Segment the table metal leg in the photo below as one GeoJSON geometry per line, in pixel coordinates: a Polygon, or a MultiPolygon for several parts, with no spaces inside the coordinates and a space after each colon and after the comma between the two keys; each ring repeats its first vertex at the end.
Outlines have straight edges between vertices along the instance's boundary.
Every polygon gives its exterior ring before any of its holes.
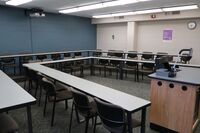
{"type": "Polygon", "coordinates": [[[145,128],[146,124],[145,126],[146,118],[146,108],[143,108],[142,111],[141,124],[141,133],[145,133],[145,128]]]}
{"type": "Polygon", "coordinates": [[[121,60],[119,67],[119,71],[120,79],[123,80],[123,62],[121,60]]]}
{"type": "Polygon", "coordinates": [[[29,133],[33,133],[32,126],[32,119],[31,110],[31,106],[29,104],[27,107],[27,113],[28,123],[28,127],[29,133]]]}
{"type": "Polygon", "coordinates": [[[132,113],[130,112],[127,113],[128,127],[128,133],[132,133],[132,113]]]}

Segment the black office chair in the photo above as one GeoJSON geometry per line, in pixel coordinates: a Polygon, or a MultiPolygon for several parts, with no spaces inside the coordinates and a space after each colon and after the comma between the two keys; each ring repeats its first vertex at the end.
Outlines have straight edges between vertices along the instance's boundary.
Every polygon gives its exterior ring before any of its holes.
{"type": "Polygon", "coordinates": [[[14,72],[14,75],[16,75],[16,69],[17,65],[15,61],[15,58],[13,57],[5,57],[7,58],[2,58],[1,61],[2,68],[5,73],[6,71],[6,69],[11,68],[13,68],[14,72]]]}
{"type": "Polygon", "coordinates": [[[143,60],[154,60],[154,56],[152,52],[143,52],[141,58],[143,60]]]}
{"type": "Polygon", "coordinates": [[[124,58],[124,51],[117,51],[114,53],[114,57],[119,58],[124,58]]]}
{"type": "Polygon", "coordinates": [[[19,57],[19,64],[20,70],[20,74],[24,74],[23,71],[24,73],[24,69],[23,64],[28,63],[29,63],[29,61],[33,60],[33,57],[31,56],[21,56],[23,57],[19,57]]]}
{"type": "Polygon", "coordinates": [[[93,70],[95,75],[95,70],[96,68],[99,69],[99,72],[101,76],[101,72],[102,68],[104,72],[104,77],[106,77],[106,66],[110,65],[109,64],[109,61],[105,59],[99,59],[96,64],[93,65],[93,70]]]}
{"type": "Polygon", "coordinates": [[[193,49],[191,48],[189,49],[184,49],[180,50],[179,55],[181,55],[181,59],[180,57],[182,63],[186,63],[185,64],[189,63],[192,58],[193,53],[193,49]]]}
{"type": "MultiPolygon", "coordinates": [[[[127,71],[132,72],[135,74],[135,82],[137,78],[138,63],[137,62],[127,61],[126,62],[122,69],[123,71],[123,73],[124,71],[127,78],[127,74],[129,72],[127,71]]],[[[132,60],[137,60],[138,58],[137,51],[128,51],[127,58],[127,59],[132,60]]]]}
{"type": "Polygon", "coordinates": [[[6,114],[2,114],[4,113],[0,114],[0,133],[18,133],[19,128],[17,123],[16,123],[12,117],[6,114]]]}
{"type": "Polygon", "coordinates": [[[51,57],[52,60],[57,60],[61,59],[61,55],[59,54],[52,54],[51,57]]]}
{"type": "Polygon", "coordinates": [[[156,58],[160,58],[160,57],[168,55],[168,53],[164,52],[157,52],[156,57],[156,58]]]}
{"type": "Polygon", "coordinates": [[[114,57],[115,55],[116,50],[108,50],[107,56],[110,57],[114,57]]]}
{"type": "MultiPolygon", "coordinates": [[[[52,54],[51,57],[52,60],[60,60],[61,58],[61,54],[52,54]]],[[[61,63],[55,63],[50,66],[52,67],[59,70],[60,68],[61,70],[61,63]]]]}
{"type": "Polygon", "coordinates": [[[154,63],[143,63],[141,67],[142,68],[139,68],[137,73],[138,73],[137,81],[138,80],[139,82],[139,76],[141,73],[142,77],[142,81],[144,78],[143,79],[144,75],[148,75],[154,72],[154,63]]]}
{"type": "Polygon", "coordinates": [[[53,104],[51,126],[53,126],[54,122],[55,107],[57,102],[64,101],[65,101],[66,107],[67,110],[68,106],[68,100],[72,99],[72,95],[71,91],[67,89],[67,88],[62,85],[63,86],[59,85],[59,86],[54,84],[54,83],[46,78],[42,78],[41,84],[43,89],[45,90],[45,103],[43,115],[45,116],[46,112],[47,100],[50,102],[53,102],[53,104]],[[60,89],[56,89],[57,86],[60,89]],[[65,89],[62,89],[63,88],[65,89]]]}
{"type": "Polygon", "coordinates": [[[82,56],[82,52],[75,52],[74,55],[76,57],[81,57],[82,56]]]}
{"type": "Polygon", "coordinates": [[[71,53],[64,53],[64,58],[72,58],[71,55],[71,53]]]}
{"type": "MultiPolygon", "coordinates": [[[[109,132],[114,133],[126,133],[126,128],[128,123],[127,122],[126,114],[123,108],[119,107],[119,106],[108,103],[96,98],[94,99],[97,105],[97,111],[98,115],[100,118],[103,124],[104,128],[106,128],[109,132]]],[[[139,120],[132,119],[132,127],[134,128],[140,126],[141,126],[141,122],[137,121],[139,120]]],[[[95,117],[95,121],[94,132],[95,132],[97,117],[95,117]]]]}
{"type": "Polygon", "coordinates": [[[36,60],[44,61],[42,60],[47,59],[47,55],[36,55],[36,60]]]}
{"type": "Polygon", "coordinates": [[[81,115],[85,118],[86,125],[85,129],[85,133],[87,133],[88,129],[89,120],[92,118],[93,120],[97,114],[96,109],[96,105],[94,101],[90,102],[88,97],[87,95],[76,90],[72,89],[73,99],[74,99],[72,107],[71,115],[70,120],[69,133],[71,133],[72,120],[74,108],[75,106],[75,110],[81,115]]]}
{"type": "MultiPolygon", "coordinates": [[[[31,95],[33,89],[35,89],[35,92],[34,97],[38,96],[37,95],[38,83],[37,72],[33,70],[27,68],[26,71],[28,72],[26,72],[28,83],[28,91],[31,95]]],[[[26,82],[25,83],[26,85],[26,82]]]]}
{"type": "Polygon", "coordinates": [[[128,59],[138,59],[137,51],[128,51],[127,56],[128,59]]]}
{"type": "MultiPolygon", "coordinates": [[[[105,67],[107,72],[108,69],[110,75],[112,75],[112,70],[116,71],[116,79],[118,79],[118,75],[120,67],[120,64],[121,62],[117,60],[110,60],[109,65],[108,65],[105,67]]],[[[105,74],[106,76],[106,71],[105,74]]]]}
{"type": "Polygon", "coordinates": [[[99,57],[102,56],[102,50],[98,49],[94,52],[93,53],[94,58],[95,57],[99,57]]]}

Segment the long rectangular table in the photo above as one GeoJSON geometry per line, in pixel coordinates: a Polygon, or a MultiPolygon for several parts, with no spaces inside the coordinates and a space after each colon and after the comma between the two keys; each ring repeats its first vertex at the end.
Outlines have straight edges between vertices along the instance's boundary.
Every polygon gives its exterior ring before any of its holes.
{"type": "MultiPolygon", "coordinates": [[[[131,120],[132,114],[133,113],[137,111],[142,110],[142,115],[141,119],[142,123],[141,132],[144,133],[145,131],[146,110],[146,108],[151,105],[150,101],[139,98],[123,92],[119,91],[113,89],[96,83],[83,79],[74,76],[57,70],[44,66],[39,63],[32,63],[30,64],[24,64],[24,66],[28,68],[39,72],[60,82],[73,87],[74,88],[83,92],[91,96],[99,98],[103,100],[122,107],[127,112],[128,124],[128,129],[129,133],[132,133],[132,124],[131,120]]],[[[58,63],[60,61],[56,61],[53,63],[57,62],[58,63]]],[[[91,57],[85,57],[88,59],[91,57]]],[[[51,62],[47,62],[45,63],[49,63],[51,62]]],[[[69,61],[67,58],[66,61],[68,60],[69,61]]],[[[72,58],[71,61],[73,60],[72,58]]]]}
{"type": "Polygon", "coordinates": [[[37,100],[33,97],[21,87],[16,83],[13,80],[0,70],[0,86],[1,84],[0,91],[0,113],[15,109],[26,107],[27,109],[28,125],[29,133],[32,133],[32,124],[31,109],[31,105],[35,103],[36,101],[37,100]]]}

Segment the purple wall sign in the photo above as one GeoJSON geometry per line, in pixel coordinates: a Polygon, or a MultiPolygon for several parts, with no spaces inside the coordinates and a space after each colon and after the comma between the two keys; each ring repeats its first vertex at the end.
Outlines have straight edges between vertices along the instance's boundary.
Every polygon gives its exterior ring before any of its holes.
{"type": "Polygon", "coordinates": [[[172,41],[172,36],[173,30],[163,30],[163,41],[172,41]]]}

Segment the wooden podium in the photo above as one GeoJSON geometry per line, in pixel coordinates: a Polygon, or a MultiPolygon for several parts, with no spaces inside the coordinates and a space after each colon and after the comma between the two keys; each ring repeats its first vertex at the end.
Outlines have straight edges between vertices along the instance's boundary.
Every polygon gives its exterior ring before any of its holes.
{"type": "Polygon", "coordinates": [[[150,127],[153,129],[158,130],[162,132],[168,132],[189,133],[193,133],[199,122],[200,116],[200,101],[199,103],[200,97],[200,69],[196,68],[182,68],[181,67],[182,71],[178,72],[176,77],[172,78],[157,76],[155,73],[148,76],[153,79],[151,79],[151,98],[150,96],[151,101],[150,122],[150,127]]]}

